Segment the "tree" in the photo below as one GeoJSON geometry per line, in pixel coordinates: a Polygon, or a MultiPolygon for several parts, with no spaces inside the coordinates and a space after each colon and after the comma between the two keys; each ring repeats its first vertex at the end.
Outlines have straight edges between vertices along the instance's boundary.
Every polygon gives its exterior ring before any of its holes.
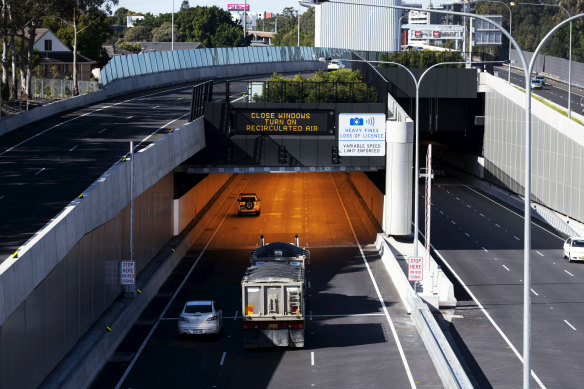
{"type": "Polygon", "coordinates": [[[180,8],[181,12],[183,10],[189,9],[190,7],[189,1],[187,0],[183,0],[181,4],[180,8]]]}
{"type": "Polygon", "coordinates": [[[61,0],[57,2],[57,15],[62,21],[72,26],[73,30],[73,95],[79,95],[77,80],[77,63],[78,37],[79,33],[83,31],[99,20],[96,15],[100,13],[102,8],[111,14],[111,5],[118,5],[118,0],[61,0]]]}
{"type": "Polygon", "coordinates": [[[134,26],[134,27],[127,29],[123,39],[127,42],[142,42],[151,40],[151,32],[146,26],[138,25],[134,26]]]}
{"type": "MultiPolygon", "coordinates": [[[[172,25],[170,22],[166,22],[161,26],[152,30],[152,42],[172,42],[172,25]]],[[[181,41],[182,37],[178,30],[176,26],[174,26],[174,33],[175,41],[181,41]]]]}
{"type": "Polygon", "coordinates": [[[129,12],[130,12],[127,8],[121,7],[117,9],[116,10],[111,18],[111,24],[114,25],[126,25],[127,23],[127,17],[129,12]]]}
{"type": "Polygon", "coordinates": [[[207,47],[245,46],[247,42],[243,40],[243,33],[241,27],[232,20],[230,13],[215,6],[209,7],[202,7],[199,6],[179,11],[175,19],[175,25],[186,41],[193,42],[200,42],[207,47]]]}

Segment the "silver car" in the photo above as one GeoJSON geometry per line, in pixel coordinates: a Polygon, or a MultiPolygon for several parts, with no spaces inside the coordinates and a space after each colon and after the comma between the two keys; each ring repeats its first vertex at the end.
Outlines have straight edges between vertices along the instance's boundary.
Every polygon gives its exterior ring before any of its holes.
{"type": "Polygon", "coordinates": [[[570,261],[584,261],[584,237],[569,237],[565,242],[563,246],[564,258],[566,258],[570,261]]]}
{"type": "Polygon", "coordinates": [[[194,301],[187,301],[178,319],[178,331],[179,335],[206,334],[219,334],[222,326],[222,307],[212,300],[198,300],[194,301]]]}

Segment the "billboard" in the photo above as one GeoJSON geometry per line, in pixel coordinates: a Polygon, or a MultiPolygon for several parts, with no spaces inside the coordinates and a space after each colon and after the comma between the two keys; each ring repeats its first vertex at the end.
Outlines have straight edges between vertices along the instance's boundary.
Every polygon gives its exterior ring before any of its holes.
{"type": "Polygon", "coordinates": [[[249,4],[227,4],[227,7],[228,11],[242,11],[244,10],[249,11],[250,7],[249,4]]]}
{"type": "MultiPolygon", "coordinates": [[[[502,45],[502,34],[500,30],[491,23],[478,19],[476,19],[475,26],[474,45],[502,45]]],[[[481,15],[491,19],[495,23],[502,26],[502,15],[481,15]]]]}

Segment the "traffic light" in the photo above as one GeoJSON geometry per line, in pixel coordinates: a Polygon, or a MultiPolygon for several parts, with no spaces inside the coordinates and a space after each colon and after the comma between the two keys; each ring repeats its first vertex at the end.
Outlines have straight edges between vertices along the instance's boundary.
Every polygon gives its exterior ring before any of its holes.
{"type": "Polygon", "coordinates": [[[338,148],[336,147],[332,147],[332,164],[339,164],[341,163],[338,148]]]}
{"type": "Polygon", "coordinates": [[[287,150],[285,146],[279,146],[279,163],[282,164],[287,164],[288,162],[288,155],[287,150]]]}

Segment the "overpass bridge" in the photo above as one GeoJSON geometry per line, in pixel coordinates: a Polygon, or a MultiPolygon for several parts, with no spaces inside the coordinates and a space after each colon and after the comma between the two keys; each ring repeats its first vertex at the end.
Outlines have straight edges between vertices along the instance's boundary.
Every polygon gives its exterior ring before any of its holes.
{"type": "MultiPolygon", "coordinates": [[[[117,281],[117,261],[127,256],[128,227],[127,223],[129,195],[128,191],[129,167],[127,163],[118,163],[107,172],[37,234],[0,265],[2,299],[0,305],[2,360],[2,386],[36,387],[89,328],[92,322],[116,300],[121,291],[117,281]],[[25,362],[34,354],[39,362],[32,371],[28,371],[25,362]],[[97,281],[91,287],[99,293],[82,293],[89,279],[97,281]],[[45,328],[40,333],[33,323],[45,323],[45,328]],[[43,338],[42,342],[23,342],[24,338],[36,339],[43,338]],[[58,335],[47,340],[48,333],[58,335]]],[[[140,228],[145,233],[137,244],[137,271],[146,270],[151,259],[177,231],[182,231],[218,189],[226,183],[230,176],[217,174],[201,182],[195,193],[180,199],[173,199],[171,173],[176,166],[206,147],[203,120],[199,118],[187,125],[168,133],[136,155],[135,162],[140,173],[136,178],[138,213],[142,215],[140,228]],[[167,203],[175,204],[172,213],[167,203]]],[[[394,166],[401,173],[391,175],[386,184],[386,193],[380,195],[359,172],[350,172],[351,178],[357,185],[368,207],[386,233],[396,230],[409,230],[410,207],[403,207],[404,193],[397,196],[392,190],[410,180],[411,152],[404,149],[404,145],[411,144],[411,120],[394,98],[388,101],[388,126],[395,137],[395,145],[389,147],[385,161],[387,170],[394,166]],[[383,209],[395,209],[391,214],[383,209]]],[[[176,53],[180,66],[171,70],[161,56],[161,69],[168,73],[145,72],[138,78],[135,68],[133,75],[128,64],[139,64],[141,70],[149,70],[143,58],[136,57],[124,64],[115,63],[105,71],[103,81],[110,86],[96,100],[134,90],[143,90],[155,85],[176,83],[190,73],[190,79],[252,74],[257,68],[256,63],[247,68],[237,65],[234,57],[222,55],[226,65],[207,68],[218,60],[207,52],[206,66],[194,70],[186,66],[187,57],[176,53]]],[[[315,60],[321,55],[316,50],[307,57],[297,57],[296,64],[283,60],[265,63],[265,69],[285,71],[313,70],[323,66],[315,60]]],[[[62,109],[69,109],[73,104],[86,105],[89,98],[75,102],[64,102],[61,108],[52,106],[47,115],[62,109]]],[[[171,264],[181,253],[168,253],[166,260],[171,264]]],[[[75,377],[68,376],[69,384],[75,385],[75,377]]],[[[405,192],[405,201],[411,202],[411,194],[405,192]]],[[[250,60],[253,56],[248,52],[241,57],[250,60]]],[[[195,59],[202,61],[205,56],[193,54],[195,59]]],[[[461,156],[444,154],[452,160],[461,156]]],[[[496,126],[507,125],[496,121],[496,126]]],[[[482,161],[474,160],[479,167],[482,161]]],[[[482,79],[484,85],[491,81],[482,79]]]]}

